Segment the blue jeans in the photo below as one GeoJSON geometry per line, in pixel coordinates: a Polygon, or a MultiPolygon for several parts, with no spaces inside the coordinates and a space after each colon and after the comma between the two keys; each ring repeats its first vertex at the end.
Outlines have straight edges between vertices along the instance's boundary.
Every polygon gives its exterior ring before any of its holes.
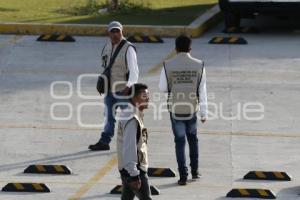
{"type": "MultiPolygon", "coordinates": [[[[109,144],[111,141],[114,135],[115,123],[116,122],[115,117],[117,108],[120,107],[121,109],[125,109],[130,101],[127,99],[115,97],[112,93],[109,93],[105,96],[104,100],[105,106],[105,113],[104,111],[105,119],[105,124],[104,129],[101,135],[100,141],[105,144],[109,144]],[[122,105],[114,105],[118,103],[122,103],[122,105]]],[[[115,94],[121,96],[122,92],[118,92],[115,94]]]]}
{"type": "Polygon", "coordinates": [[[199,154],[198,144],[197,129],[197,116],[195,112],[190,119],[183,119],[185,120],[178,119],[170,114],[171,121],[173,132],[175,138],[175,142],[176,158],[177,160],[180,177],[186,178],[188,175],[188,169],[186,165],[185,147],[186,141],[186,137],[189,145],[189,153],[191,170],[194,171],[198,170],[199,154]]]}

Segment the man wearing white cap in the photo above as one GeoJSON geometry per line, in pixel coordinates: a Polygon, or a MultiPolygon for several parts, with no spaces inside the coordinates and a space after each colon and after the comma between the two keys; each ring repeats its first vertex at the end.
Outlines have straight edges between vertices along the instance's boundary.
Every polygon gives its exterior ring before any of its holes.
{"type": "Polygon", "coordinates": [[[126,108],[128,101],[127,95],[130,87],[134,84],[138,82],[139,71],[137,61],[137,57],[135,47],[123,37],[123,27],[121,23],[117,21],[112,21],[108,26],[107,30],[110,41],[107,42],[104,47],[101,54],[103,70],[107,68],[110,64],[110,60],[114,60],[113,64],[110,67],[109,85],[108,90],[104,99],[105,107],[105,125],[99,141],[95,144],[89,146],[89,149],[93,151],[110,150],[109,144],[111,140],[114,135],[115,123],[116,122],[115,117],[116,110],[119,106],[122,109],[126,108]]]}

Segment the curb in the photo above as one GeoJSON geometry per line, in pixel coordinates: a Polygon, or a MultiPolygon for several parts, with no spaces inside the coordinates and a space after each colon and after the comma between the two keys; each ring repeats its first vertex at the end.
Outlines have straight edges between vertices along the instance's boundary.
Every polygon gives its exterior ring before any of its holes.
{"type": "Polygon", "coordinates": [[[209,10],[204,13],[204,14],[200,16],[190,24],[187,28],[188,34],[192,37],[198,37],[202,35],[209,29],[214,26],[222,20],[223,16],[218,4],[217,4],[209,10]]]}
{"type": "MultiPolygon", "coordinates": [[[[124,31],[126,36],[131,35],[139,34],[146,35],[155,35],[163,37],[175,37],[183,33],[190,35],[192,37],[198,37],[204,33],[208,29],[214,25],[221,20],[221,14],[218,4],[212,8],[199,17],[188,26],[158,26],[136,25],[124,25],[124,31]]],[[[0,34],[12,34],[31,35],[54,34],[79,35],[77,36],[102,36],[106,35],[106,31],[107,25],[96,25],[74,24],[56,24],[20,23],[0,23],[0,34]]]]}

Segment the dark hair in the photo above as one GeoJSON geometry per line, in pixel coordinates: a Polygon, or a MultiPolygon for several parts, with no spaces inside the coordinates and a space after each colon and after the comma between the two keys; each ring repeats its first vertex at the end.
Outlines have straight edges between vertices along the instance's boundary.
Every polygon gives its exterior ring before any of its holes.
{"type": "Polygon", "coordinates": [[[137,83],[133,85],[130,87],[129,93],[132,98],[138,96],[142,91],[143,90],[149,89],[147,88],[149,87],[145,84],[141,83],[137,83]]]}
{"type": "Polygon", "coordinates": [[[188,36],[184,35],[180,35],[180,36],[176,38],[176,50],[179,52],[189,52],[190,50],[192,40],[191,42],[191,40],[188,36]]]}

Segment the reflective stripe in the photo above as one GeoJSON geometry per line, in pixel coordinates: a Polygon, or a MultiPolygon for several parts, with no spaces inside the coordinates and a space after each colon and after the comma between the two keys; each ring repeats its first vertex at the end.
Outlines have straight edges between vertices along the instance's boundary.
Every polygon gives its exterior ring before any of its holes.
{"type": "Polygon", "coordinates": [[[259,171],[256,171],[255,173],[257,177],[262,178],[266,178],[266,176],[263,172],[259,171]]]}
{"type": "Polygon", "coordinates": [[[164,172],[164,168],[159,168],[155,170],[153,174],[156,175],[158,175],[162,174],[163,170],[164,172]]]}
{"type": "Polygon", "coordinates": [[[59,165],[55,165],[54,167],[57,172],[64,172],[64,169],[59,165]]]}
{"type": "Polygon", "coordinates": [[[40,184],[36,183],[34,183],[32,184],[35,189],[38,190],[43,190],[43,188],[40,184]]]}
{"type": "Polygon", "coordinates": [[[14,186],[19,190],[24,190],[25,189],[22,184],[18,183],[14,183],[14,186]]]}
{"type": "Polygon", "coordinates": [[[64,39],[65,39],[66,36],[65,35],[61,35],[56,39],[60,41],[64,39]]]}
{"type": "Polygon", "coordinates": [[[239,38],[237,37],[231,37],[229,40],[230,43],[234,43],[238,41],[239,38]]]}
{"type": "Polygon", "coordinates": [[[257,190],[257,191],[261,196],[265,196],[265,197],[270,195],[264,190],[257,190]]]}
{"type": "Polygon", "coordinates": [[[247,190],[243,189],[239,189],[238,191],[244,196],[249,196],[250,194],[247,190]]]}
{"type": "Polygon", "coordinates": [[[46,36],[42,37],[43,40],[47,40],[51,38],[51,35],[44,35],[46,36]]]}
{"type": "Polygon", "coordinates": [[[150,41],[157,42],[158,41],[157,38],[156,38],[153,36],[149,36],[150,41]]]}
{"type": "Polygon", "coordinates": [[[221,37],[216,37],[214,40],[215,43],[219,43],[225,38],[221,37]]]}
{"type": "Polygon", "coordinates": [[[36,165],[37,170],[40,172],[46,172],[46,168],[45,170],[44,166],[40,165],[36,165]]]}
{"type": "Polygon", "coordinates": [[[283,174],[280,172],[274,172],[274,174],[277,178],[284,179],[285,178],[283,174]]]}

